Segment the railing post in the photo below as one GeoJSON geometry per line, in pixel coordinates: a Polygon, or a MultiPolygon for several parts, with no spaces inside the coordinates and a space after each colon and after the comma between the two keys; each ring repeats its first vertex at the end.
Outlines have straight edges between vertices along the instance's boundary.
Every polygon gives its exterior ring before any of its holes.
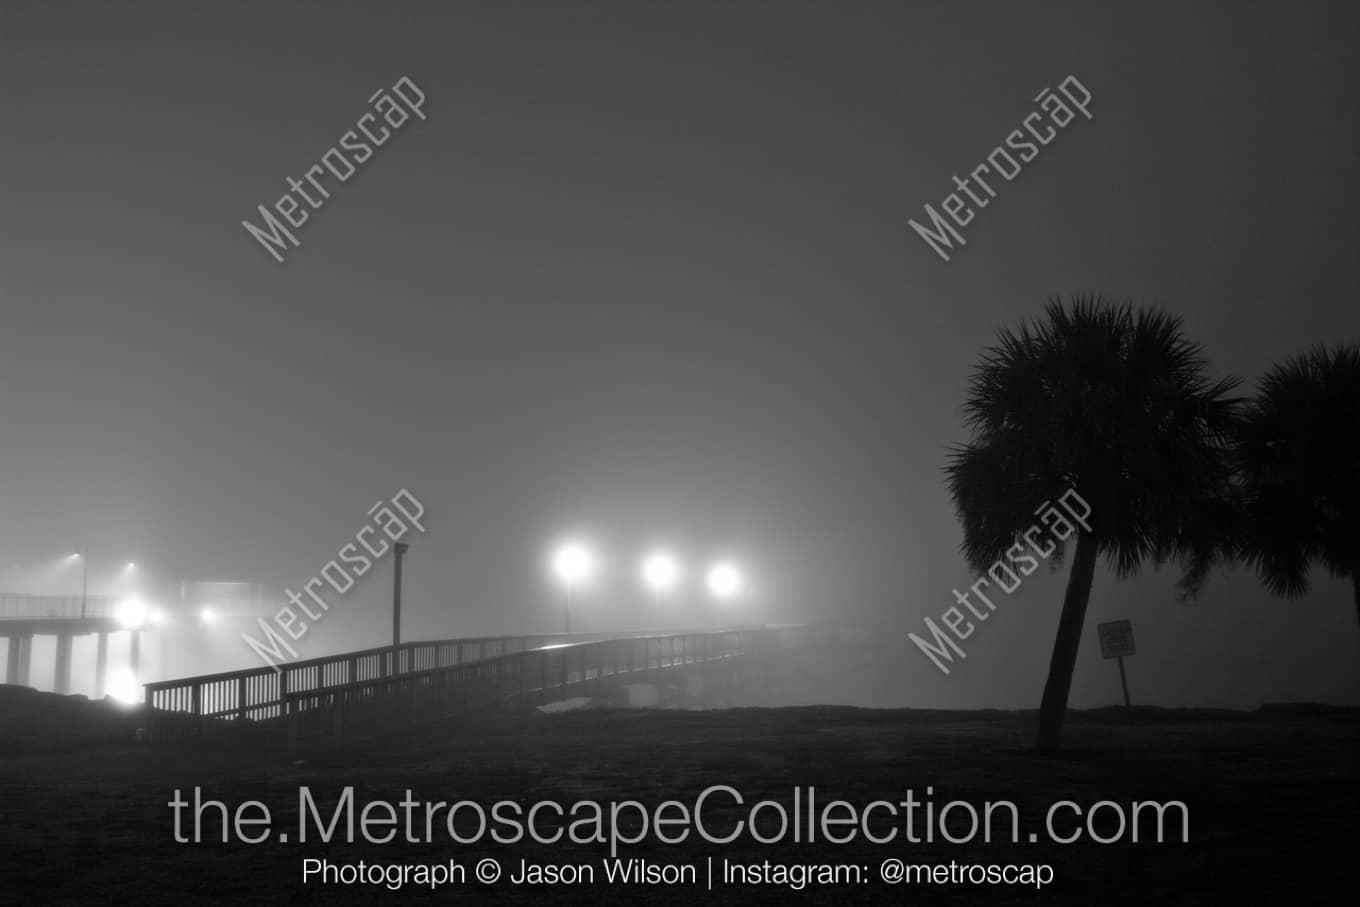
{"type": "Polygon", "coordinates": [[[156,692],[148,685],[144,685],[144,738],[146,742],[156,742],[155,709],[153,699],[156,692]]]}
{"type": "Polygon", "coordinates": [[[528,701],[529,684],[528,677],[528,658],[527,651],[521,650],[518,656],[518,668],[520,676],[520,697],[522,706],[528,706],[528,701]]]}

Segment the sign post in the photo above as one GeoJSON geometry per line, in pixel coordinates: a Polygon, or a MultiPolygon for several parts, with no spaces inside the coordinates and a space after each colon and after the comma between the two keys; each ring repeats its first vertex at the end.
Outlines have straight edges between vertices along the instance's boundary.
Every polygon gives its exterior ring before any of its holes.
{"type": "Polygon", "coordinates": [[[1097,628],[1100,641],[1103,659],[1117,658],[1126,709],[1131,707],[1123,656],[1136,654],[1131,623],[1128,619],[1099,624],[1097,628]]]}

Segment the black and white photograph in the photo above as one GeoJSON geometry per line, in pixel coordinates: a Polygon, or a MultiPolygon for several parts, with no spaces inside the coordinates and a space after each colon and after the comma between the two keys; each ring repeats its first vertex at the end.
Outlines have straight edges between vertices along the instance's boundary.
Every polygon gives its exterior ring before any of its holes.
{"type": "Polygon", "coordinates": [[[18,905],[237,904],[1324,905],[1352,903],[1360,801],[1360,6],[1341,0],[0,0],[0,819],[0,902],[18,905]]]}

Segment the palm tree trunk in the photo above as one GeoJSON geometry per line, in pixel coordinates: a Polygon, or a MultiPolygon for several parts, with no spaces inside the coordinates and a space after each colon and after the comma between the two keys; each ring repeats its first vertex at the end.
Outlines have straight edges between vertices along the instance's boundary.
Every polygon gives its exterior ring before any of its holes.
{"type": "Polygon", "coordinates": [[[1360,566],[1353,569],[1351,575],[1357,613],[1357,618],[1360,618],[1360,566]]]}
{"type": "Polygon", "coordinates": [[[1059,748],[1061,728],[1065,717],[1073,672],[1083,630],[1085,615],[1092,587],[1098,548],[1096,540],[1086,533],[1080,533],[1066,590],[1048,676],[1040,707],[1038,738],[1036,748],[1042,752],[1056,752],[1059,748]]]}

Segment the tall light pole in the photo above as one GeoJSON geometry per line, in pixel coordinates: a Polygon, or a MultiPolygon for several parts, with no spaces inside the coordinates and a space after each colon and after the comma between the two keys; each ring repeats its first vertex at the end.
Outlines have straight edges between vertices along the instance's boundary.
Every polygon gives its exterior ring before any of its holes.
{"type": "Polygon", "coordinates": [[[741,569],[730,561],[721,561],[711,565],[705,576],[705,586],[710,597],[721,603],[730,603],[743,596],[747,586],[746,578],[741,569]]]}
{"type": "Polygon", "coordinates": [[[663,597],[671,593],[679,584],[682,574],[679,563],[675,557],[664,551],[655,551],[647,555],[642,561],[640,567],[640,577],[651,598],[653,609],[653,621],[659,625],[660,621],[660,602],[663,597]]]}
{"type": "Polygon", "coordinates": [[[597,568],[597,558],[592,548],[586,543],[578,541],[568,541],[557,546],[552,553],[550,567],[555,577],[564,589],[564,632],[569,634],[571,630],[571,604],[572,592],[592,580],[597,568]]]}
{"type": "Polygon", "coordinates": [[[407,543],[395,542],[393,548],[395,553],[394,564],[393,611],[393,629],[391,658],[388,668],[389,676],[394,676],[400,672],[399,655],[401,611],[401,592],[403,557],[409,548],[407,543]]]}
{"type": "Polygon", "coordinates": [[[400,643],[401,602],[403,557],[409,549],[409,544],[398,542],[394,544],[395,559],[393,603],[393,644],[394,650],[400,643]]]}
{"type": "Polygon", "coordinates": [[[85,620],[87,613],[88,564],[88,541],[83,542],[82,551],[80,555],[82,563],[82,585],[81,608],[81,619],[85,620]]]}

